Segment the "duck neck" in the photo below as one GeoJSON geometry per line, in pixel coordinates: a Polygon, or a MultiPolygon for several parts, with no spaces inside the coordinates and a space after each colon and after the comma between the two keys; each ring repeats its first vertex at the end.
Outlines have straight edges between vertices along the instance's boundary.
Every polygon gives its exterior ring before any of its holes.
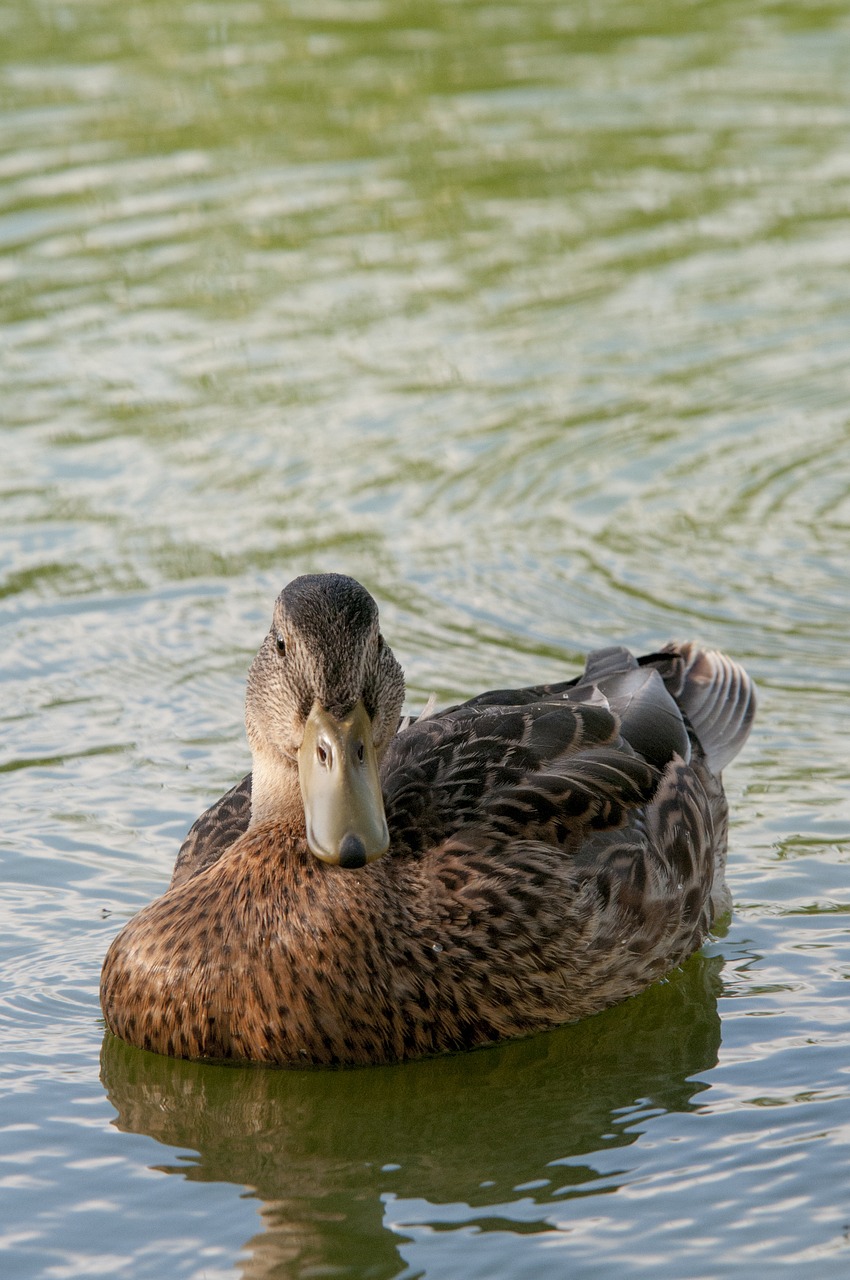
{"type": "Polygon", "coordinates": [[[250,829],[264,823],[273,823],[283,828],[293,836],[304,836],[305,830],[304,813],[296,764],[276,758],[271,760],[264,752],[255,751],[253,755],[250,829]]]}

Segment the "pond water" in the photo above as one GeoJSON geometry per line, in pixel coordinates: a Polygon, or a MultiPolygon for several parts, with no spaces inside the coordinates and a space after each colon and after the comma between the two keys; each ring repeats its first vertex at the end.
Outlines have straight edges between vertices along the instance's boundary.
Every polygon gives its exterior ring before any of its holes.
{"type": "Polygon", "coordinates": [[[198,0],[8,0],[0,5],[0,683],[2,827],[0,838],[0,1268],[7,1277],[509,1278],[847,1276],[850,1265],[850,812],[846,719],[850,706],[850,16],[843,0],[692,3],[441,0],[198,0]],[[605,1015],[518,1044],[404,1067],[335,1073],[229,1069],[164,1060],[104,1038],[97,993],[101,957],[124,920],[164,888],[185,829],[248,765],[241,714],[245,675],[279,589],[295,573],[330,569],[358,576],[379,599],[386,634],[407,671],[409,707],[574,672],[585,648],[620,639],[638,649],[689,636],[738,656],[760,683],[760,716],[747,748],[728,771],[734,911],[727,927],[667,982],[605,1015]]]}

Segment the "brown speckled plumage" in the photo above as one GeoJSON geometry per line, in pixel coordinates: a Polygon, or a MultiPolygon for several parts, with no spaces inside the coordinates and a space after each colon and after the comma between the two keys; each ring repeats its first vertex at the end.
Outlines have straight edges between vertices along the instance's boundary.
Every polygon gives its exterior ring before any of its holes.
{"type": "Polygon", "coordinates": [[[727,809],[718,773],[747,737],[754,710],[753,686],[741,668],[720,654],[675,645],[640,660],[618,648],[591,654],[584,676],[560,684],[490,693],[393,732],[401,701],[400,670],[379,635],[372,599],[349,578],[303,578],[294,610],[284,591],[249,682],[248,723],[256,769],[197,821],[180,851],[169,891],[141,911],[114,940],[104,964],[101,999],[109,1028],[133,1044],[175,1056],[298,1064],[378,1063],[467,1048],[588,1016],[641,990],[700,947],[723,896],[727,809]],[[292,753],[318,687],[323,705],[364,699],[376,732],[390,852],[355,870],[321,861],[307,848],[303,815],[291,776],[292,753]],[[348,627],[338,626],[340,598],[348,627]]]}

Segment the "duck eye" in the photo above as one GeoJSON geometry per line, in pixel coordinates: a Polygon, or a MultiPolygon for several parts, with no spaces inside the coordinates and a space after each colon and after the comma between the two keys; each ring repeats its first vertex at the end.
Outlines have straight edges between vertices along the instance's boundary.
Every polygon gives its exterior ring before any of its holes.
{"type": "Polygon", "coordinates": [[[282,633],[278,632],[275,640],[277,652],[283,656],[286,652],[286,643],[282,633]]]}
{"type": "Polygon", "coordinates": [[[383,636],[380,632],[378,635],[377,644],[378,652],[381,652],[383,650],[385,643],[383,636]]]}

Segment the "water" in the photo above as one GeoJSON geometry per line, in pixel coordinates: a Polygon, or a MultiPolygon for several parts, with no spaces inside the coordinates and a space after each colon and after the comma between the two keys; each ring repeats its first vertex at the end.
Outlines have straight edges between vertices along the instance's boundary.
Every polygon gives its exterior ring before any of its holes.
{"type": "Polygon", "coordinates": [[[850,808],[846,744],[850,440],[850,21],[843,3],[522,3],[125,3],[0,3],[0,282],[2,385],[0,548],[2,775],[0,1268],[10,1277],[483,1277],[839,1277],[850,1266],[850,1008],[850,808]],[[691,636],[739,656],[761,684],[761,718],[729,777],[733,914],[728,928],[667,982],[605,1016],[518,1044],[400,1068],[326,1074],[214,1068],[158,1059],[103,1038],[96,991],[103,952],[122,922],[163,888],[187,825],[248,766],[241,720],[245,672],[281,585],[295,573],[329,568],[357,575],[379,598],[386,633],[408,673],[410,707],[572,671],[586,647],[620,638],[639,648],[691,636]]]}

